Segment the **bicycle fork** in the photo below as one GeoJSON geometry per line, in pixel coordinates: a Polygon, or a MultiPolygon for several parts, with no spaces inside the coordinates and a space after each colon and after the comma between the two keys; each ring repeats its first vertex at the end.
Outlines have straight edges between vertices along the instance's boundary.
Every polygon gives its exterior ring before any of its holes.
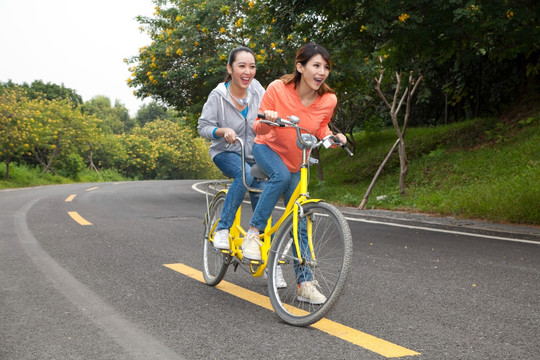
{"type": "Polygon", "coordinates": [[[293,239],[298,261],[300,265],[311,267],[309,268],[317,267],[317,263],[313,246],[313,220],[309,214],[305,214],[302,205],[297,201],[296,201],[293,208],[293,213],[296,214],[293,218],[293,239]],[[303,235],[304,231],[307,239],[307,243],[310,256],[309,260],[305,257],[300,244],[304,242],[304,239],[300,239],[303,235]],[[305,225],[305,229],[301,228],[305,225]]]}

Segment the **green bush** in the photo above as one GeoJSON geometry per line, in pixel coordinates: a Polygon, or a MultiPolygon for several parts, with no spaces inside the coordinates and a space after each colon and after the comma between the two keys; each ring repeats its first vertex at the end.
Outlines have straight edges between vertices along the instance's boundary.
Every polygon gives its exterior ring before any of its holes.
{"type": "Polygon", "coordinates": [[[59,165],[58,174],[64,177],[70,178],[78,181],[79,174],[85,167],[84,161],[80,155],[76,153],[71,153],[66,156],[60,157],[58,160],[59,165]]]}

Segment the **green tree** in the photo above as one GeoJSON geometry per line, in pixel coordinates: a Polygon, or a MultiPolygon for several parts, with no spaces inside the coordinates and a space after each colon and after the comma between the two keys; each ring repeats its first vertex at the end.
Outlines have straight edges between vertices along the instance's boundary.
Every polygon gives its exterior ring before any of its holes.
{"type": "Polygon", "coordinates": [[[91,155],[92,162],[97,169],[115,169],[119,171],[123,170],[128,158],[127,150],[124,145],[125,143],[124,139],[126,135],[124,134],[119,135],[108,133],[99,132],[95,140],[91,144],[92,146],[87,155],[88,159],[91,155]]]}
{"type": "Polygon", "coordinates": [[[274,21],[263,21],[265,10],[255,1],[235,0],[231,1],[219,0],[209,0],[202,2],[195,0],[170,0],[168,1],[155,1],[157,5],[154,17],[138,17],[142,30],[147,32],[152,40],[150,44],[140,49],[139,55],[127,60],[132,74],[128,82],[140,98],[150,97],[179,111],[185,111],[188,121],[194,124],[210,91],[225,77],[228,52],[235,47],[241,45],[250,47],[257,54],[257,77],[264,85],[293,68],[288,66],[286,55],[291,55],[290,46],[297,40],[291,36],[276,38],[272,37],[272,28],[274,21]]]}
{"type": "Polygon", "coordinates": [[[54,100],[67,99],[72,103],[73,107],[77,107],[82,105],[83,101],[81,96],[73,89],[67,88],[63,85],[59,85],[49,82],[45,83],[41,80],[35,80],[29,86],[27,83],[23,83],[22,88],[26,90],[29,98],[31,99],[44,98],[48,100],[54,100]]]}
{"type": "Polygon", "coordinates": [[[339,69],[349,81],[344,88],[338,87],[340,93],[354,91],[354,83],[361,84],[363,74],[368,80],[373,78],[378,56],[385,56],[385,68],[395,71],[411,71],[424,75],[425,83],[418,96],[419,107],[415,107],[416,115],[411,119],[425,123],[443,118],[444,108],[457,119],[474,116],[484,112],[491,112],[501,104],[508,103],[533,86],[537,86],[540,50],[539,8],[535,0],[514,1],[500,0],[487,1],[453,0],[420,0],[405,2],[398,0],[315,1],[299,0],[288,2],[270,0],[265,3],[269,12],[279,15],[278,22],[282,25],[275,31],[295,32],[326,45],[338,59],[339,69]],[[365,60],[371,66],[367,68],[361,63],[365,60]]]}
{"type": "Polygon", "coordinates": [[[0,158],[5,162],[6,168],[5,178],[9,180],[9,166],[12,160],[18,158],[30,150],[30,145],[33,140],[33,131],[32,126],[35,122],[34,118],[36,114],[30,103],[25,91],[17,87],[11,88],[0,88],[0,158]]]}
{"type": "Polygon", "coordinates": [[[128,177],[139,179],[151,179],[156,166],[159,153],[158,154],[157,144],[152,141],[148,138],[144,136],[136,134],[123,134],[121,137],[127,156],[125,162],[121,165],[120,170],[128,177]]]}
{"type": "Polygon", "coordinates": [[[218,174],[214,171],[214,165],[208,155],[208,146],[206,142],[195,134],[192,130],[170,120],[156,120],[146,124],[143,128],[136,129],[134,132],[136,136],[143,136],[152,141],[158,154],[156,160],[156,166],[153,178],[164,179],[192,179],[212,177],[218,174]]]}
{"type": "Polygon", "coordinates": [[[101,120],[101,128],[106,133],[120,134],[130,130],[135,124],[129,115],[127,108],[118,101],[116,101],[114,107],[112,106],[109,98],[102,95],[98,95],[84,103],[82,109],[85,114],[94,116],[101,120]]]}
{"type": "Polygon", "coordinates": [[[152,121],[159,119],[165,119],[169,118],[168,111],[166,107],[161,105],[154,101],[147,104],[143,104],[139,109],[136,116],[136,120],[139,125],[142,126],[152,121]]]}
{"type": "Polygon", "coordinates": [[[37,99],[33,101],[38,110],[33,133],[34,139],[30,152],[34,159],[44,168],[43,172],[55,172],[55,168],[62,168],[63,164],[57,158],[74,153],[81,154],[88,149],[91,140],[95,138],[99,122],[96,118],[83,114],[80,108],[73,108],[68,100],[55,100],[37,99]]]}

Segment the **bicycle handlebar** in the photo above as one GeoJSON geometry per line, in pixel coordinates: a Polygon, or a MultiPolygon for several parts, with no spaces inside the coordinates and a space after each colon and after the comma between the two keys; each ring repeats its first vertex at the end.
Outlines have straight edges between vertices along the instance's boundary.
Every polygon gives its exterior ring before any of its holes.
{"type": "Polygon", "coordinates": [[[310,148],[314,148],[319,147],[322,143],[326,147],[329,147],[334,144],[340,146],[347,152],[349,156],[353,156],[353,154],[348,148],[337,136],[333,135],[329,135],[320,141],[315,144],[309,142],[305,142],[301,134],[301,129],[298,125],[300,119],[294,115],[288,116],[289,120],[281,119],[283,118],[278,117],[275,122],[267,121],[265,114],[259,113],[258,116],[264,123],[269,125],[283,127],[293,127],[296,129],[299,142],[303,145],[310,148]],[[327,146],[326,141],[331,140],[331,143],[327,146]]]}
{"type": "MultiPolygon", "coordinates": [[[[298,117],[294,116],[290,116],[292,117],[289,117],[289,120],[283,119],[280,117],[277,118],[275,122],[268,121],[264,121],[265,123],[270,125],[284,127],[288,125],[288,126],[292,126],[296,125],[300,121],[298,117]]],[[[265,120],[266,120],[266,115],[262,113],[258,113],[258,118],[265,120]]]]}

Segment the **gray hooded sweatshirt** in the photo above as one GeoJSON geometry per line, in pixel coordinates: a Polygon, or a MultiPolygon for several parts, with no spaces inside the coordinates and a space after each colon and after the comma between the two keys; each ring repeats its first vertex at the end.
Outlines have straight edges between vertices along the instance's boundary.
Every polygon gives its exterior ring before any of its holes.
{"type": "Polygon", "coordinates": [[[253,78],[247,90],[248,104],[248,109],[247,118],[236,108],[229,95],[225,83],[221,83],[210,93],[206,102],[202,110],[201,116],[198,121],[198,131],[201,137],[211,140],[209,152],[212,159],[219,153],[224,151],[235,152],[241,155],[241,148],[239,143],[228,146],[224,138],[214,138],[214,129],[224,127],[233,129],[236,133],[244,142],[246,146],[246,161],[253,162],[252,148],[255,136],[253,128],[253,124],[257,116],[260,104],[265,91],[261,84],[253,78]]]}

